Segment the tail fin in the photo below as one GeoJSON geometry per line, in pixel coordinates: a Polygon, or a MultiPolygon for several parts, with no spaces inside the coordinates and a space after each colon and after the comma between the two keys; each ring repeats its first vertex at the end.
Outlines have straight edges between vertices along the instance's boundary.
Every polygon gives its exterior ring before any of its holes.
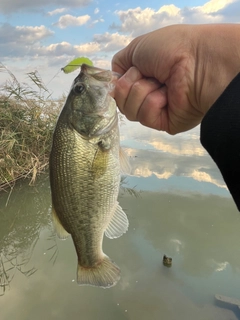
{"type": "Polygon", "coordinates": [[[115,285],[119,281],[120,277],[120,270],[118,266],[112,261],[110,259],[108,256],[104,255],[104,257],[102,261],[96,266],[92,267],[83,267],[79,264],[78,263],[77,277],[77,281],[79,285],[85,285],[96,286],[104,288],[109,288],[115,285]]]}

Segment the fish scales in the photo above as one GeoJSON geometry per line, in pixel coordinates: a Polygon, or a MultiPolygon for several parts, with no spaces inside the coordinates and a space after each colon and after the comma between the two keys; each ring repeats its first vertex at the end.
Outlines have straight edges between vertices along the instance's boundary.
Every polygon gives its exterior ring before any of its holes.
{"type": "MultiPolygon", "coordinates": [[[[61,150],[59,157],[60,166],[64,168],[62,174],[57,175],[57,179],[56,183],[60,188],[58,192],[65,194],[65,197],[55,199],[54,207],[57,211],[62,213],[61,221],[68,233],[73,234],[78,230],[84,234],[90,232],[86,227],[88,224],[88,228],[99,229],[99,225],[101,222],[104,226],[107,224],[109,217],[109,213],[105,211],[114,204],[116,200],[116,195],[112,193],[112,200],[109,196],[112,189],[119,185],[119,179],[117,175],[113,175],[110,170],[106,170],[105,174],[99,177],[96,184],[95,173],[92,171],[91,164],[94,160],[89,160],[89,155],[94,156],[96,152],[96,146],[87,144],[81,137],[76,137],[76,134],[72,130],[66,134],[72,134],[73,138],[71,141],[75,140],[75,147],[72,151],[72,145],[69,146],[69,142],[65,144],[66,150],[61,150]],[[70,170],[74,172],[74,177],[67,175],[70,170]],[[95,215],[96,211],[101,214],[95,220],[95,215]],[[66,156],[70,150],[71,154],[71,158],[66,156]],[[67,213],[71,211],[71,216],[67,213]],[[81,215],[79,217],[79,211],[81,211],[81,215]],[[99,206],[102,210],[99,212],[99,206]],[[92,146],[92,150],[88,148],[92,146]],[[105,202],[106,206],[102,206],[105,202]],[[92,220],[89,223],[89,218],[92,220]],[[95,223],[97,223],[97,228],[96,228],[95,223]]],[[[109,165],[115,166],[115,170],[118,171],[117,162],[114,158],[109,156],[109,165]]]]}
{"type": "Polygon", "coordinates": [[[104,287],[110,287],[116,284],[120,277],[120,269],[102,251],[102,244],[104,232],[108,237],[113,238],[121,236],[128,229],[128,220],[117,201],[120,180],[119,133],[115,101],[108,94],[109,89],[106,84],[109,80],[100,82],[99,74],[106,71],[91,67],[88,75],[89,67],[83,66],[80,74],[74,81],[73,86],[84,84],[85,95],[78,95],[72,88],[65,105],[60,115],[54,132],[52,148],[50,158],[50,175],[53,209],[53,218],[58,235],[63,238],[71,234],[78,257],[78,269],[77,276],[79,285],[90,285],[104,287]],[[98,75],[94,78],[94,68],[98,75]],[[90,89],[95,86],[95,90],[90,89]]]}

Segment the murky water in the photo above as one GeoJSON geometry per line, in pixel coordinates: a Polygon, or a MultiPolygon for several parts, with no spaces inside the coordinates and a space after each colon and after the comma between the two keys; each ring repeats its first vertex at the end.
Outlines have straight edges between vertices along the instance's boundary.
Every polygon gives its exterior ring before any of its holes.
{"type": "Polygon", "coordinates": [[[124,182],[125,187],[134,188],[136,196],[126,191],[121,191],[119,202],[129,216],[130,225],[129,231],[119,239],[111,240],[104,238],[104,251],[121,267],[122,275],[120,282],[110,290],[91,287],[81,287],[76,284],[77,259],[71,238],[63,242],[56,238],[52,228],[50,212],[51,208],[49,183],[47,176],[41,177],[35,187],[29,187],[26,182],[17,186],[10,196],[6,192],[0,195],[0,320],[14,319],[21,320],[55,319],[118,320],[126,319],[203,320],[240,319],[240,309],[215,302],[215,293],[240,299],[240,215],[235,206],[215,165],[201,146],[198,139],[198,128],[188,133],[172,137],[134,124],[128,123],[122,126],[122,145],[126,147],[131,160],[132,173],[124,182]],[[164,254],[173,258],[172,268],[163,267],[162,260],[164,254]]]}

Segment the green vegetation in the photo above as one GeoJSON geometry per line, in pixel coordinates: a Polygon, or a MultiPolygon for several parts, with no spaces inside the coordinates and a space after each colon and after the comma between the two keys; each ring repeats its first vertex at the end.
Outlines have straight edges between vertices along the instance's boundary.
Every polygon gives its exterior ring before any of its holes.
{"type": "Polygon", "coordinates": [[[30,178],[30,184],[34,183],[37,174],[45,170],[48,164],[49,153],[51,145],[52,134],[63,98],[58,101],[53,101],[46,87],[37,72],[28,73],[27,76],[30,85],[25,83],[19,83],[15,76],[4,66],[0,64],[0,72],[8,72],[9,79],[0,89],[0,191],[13,186],[16,181],[21,178],[26,177],[30,178]]]}
{"type": "MultiPolygon", "coordinates": [[[[27,79],[30,84],[24,83],[20,83],[16,78],[13,73],[0,63],[0,72],[4,72],[8,74],[9,80],[0,87],[0,191],[13,187],[16,181],[22,178],[28,178],[30,185],[34,183],[38,174],[44,172],[48,167],[49,154],[51,146],[52,135],[60,110],[63,105],[65,98],[64,96],[57,100],[52,100],[49,92],[37,71],[33,72],[27,74],[27,79]]],[[[121,182],[123,192],[129,192],[134,194],[135,190],[124,187],[124,181],[121,182]]],[[[124,122],[121,114],[119,114],[120,123],[124,122]]],[[[81,63],[88,62],[80,60],[81,63]]]]}

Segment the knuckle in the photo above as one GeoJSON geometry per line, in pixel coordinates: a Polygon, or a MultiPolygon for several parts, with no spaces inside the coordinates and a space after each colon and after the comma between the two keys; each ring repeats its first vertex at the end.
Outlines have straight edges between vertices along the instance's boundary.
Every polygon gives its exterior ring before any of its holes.
{"type": "Polygon", "coordinates": [[[145,101],[144,102],[148,105],[156,105],[158,101],[158,100],[155,94],[151,93],[150,93],[145,97],[145,101]]]}
{"type": "Polygon", "coordinates": [[[138,95],[142,95],[144,89],[144,85],[139,81],[136,81],[132,86],[131,90],[134,94],[138,95]]]}
{"type": "Polygon", "coordinates": [[[124,93],[128,93],[131,87],[131,85],[126,81],[124,77],[122,77],[117,81],[116,86],[116,90],[124,94],[124,93]]]}

